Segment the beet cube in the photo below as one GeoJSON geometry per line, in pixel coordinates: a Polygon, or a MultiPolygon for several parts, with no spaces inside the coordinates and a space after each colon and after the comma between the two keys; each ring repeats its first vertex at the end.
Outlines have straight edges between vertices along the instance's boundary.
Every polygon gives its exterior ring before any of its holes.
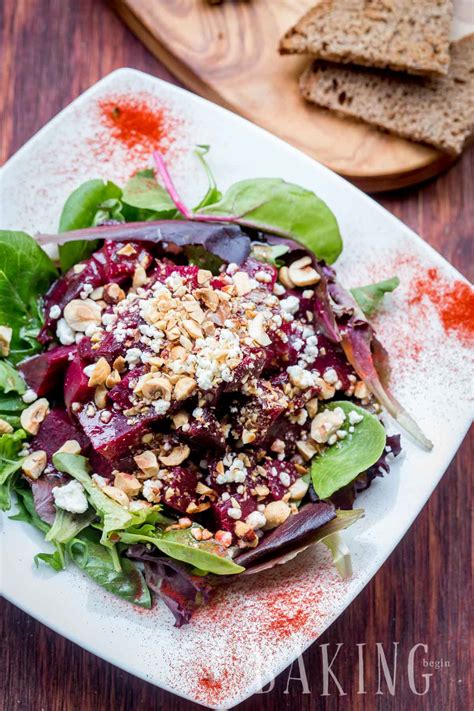
{"type": "Polygon", "coordinates": [[[43,396],[59,385],[58,384],[61,378],[76,350],[76,345],[70,346],[60,346],[26,359],[19,365],[19,369],[24,377],[27,384],[38,396],[43,396]]]}
{"type": "Polygon", "coordinates": [[[94,390],[88,386],[88,382],[89,378],[85,375],[84,370],[86,363],[77,355],[70,364],[67,369],[64,382],[64,397],[65,405],[69,411],[73,402],[77,402],[81,403],[90,401],[93,396],[94,390]]]}
{"type": "Polygon", "coordinates": [[[274,387],[268,381],[260,380],[257,383],[257,395],[249,399],[244,405],[239,408],[237,413],[233,415],[233,431],[241,437],[244,429],[255,434],[256,438],[252,442],[252,446],[258,446],[265,442],[273,424],[287,408],[287,399],[282,390],[274,387]]]}
{"type": "Polygon", "coordinates": [[[198,472],[190,467],[186,468],[179,466],[169,468],[170,474],[168,481],[168,485],[164,486],[163,491],[164,495],[162,501],[169,507],[181,513],[186,513],[188,506],[192,503],[197,504],[199,496],[196,492],[196,488],[198,481],[198,472]]]}
{"type": "Polygon", "coordinates": [[[178,431],[180,438],[195,447],[225,449],[225,438],[221,425],[211,410],[207,408],[202,408],[202,414],[198,417],[192,417],[188,423],[188,428],[185,432],[181,427],[178,431]]]}
{"type": "Polygon", "coordinates": [[[31,445],[34,450],[43,450],[47,453],[49,461],[55,452],[68,440],[77,440],[81,446],[85,455],[88,453],[90,444],[89,439],[74,420],[70,417],[66,411],[60,408],[56,408],[51,410],[41,424],[38,434],[32,440],[31,445]]]}
{"type": "MultiPolygon", "coordinates": [[[[233,531],[237,520],[233,518],[229,515],[229,509],[233,508],[233,504],[230,499],[223,501],[221,499],[211,505],[211,507],[217,529],[229,531],[233,531]]],[[[242,514],[239,520],[244,521],[248,515],[257,509],[257,502],[255,498],[238,494],[236,494],[231,497],[236,500],[240,505],[242,514]]]]}
{"type": "Polygon", "coordinates": [[[144,416],[140,418],[134,417],[130,425],[129,419],[121,413],[113,410],[103,410],[97,411],[92,415],[87,414],[88,406],[85,406],[77,416],[84,431],[89,438],[94,449],[100,454],[108,459],[116,460],[127,455],[130,449],[139,444],[143,435],[149,432],[149,425],[152,418],[144,416]],[[103,421],[110,415],[109,421],[103,421]]]}
{"type": "Polygon", "coordinates": [[[297,473],[294,463],[276,460],[268,460],[263,464],[266,474],[266,479],[261,481],[270,489],[270,495],[273,500],[281,500],[288,492],[288,487],[282,481],[280,477],[283,473],[283,480],[286,480],[285,474],[289,475],[290,487],[301,475],[297,473]]]}

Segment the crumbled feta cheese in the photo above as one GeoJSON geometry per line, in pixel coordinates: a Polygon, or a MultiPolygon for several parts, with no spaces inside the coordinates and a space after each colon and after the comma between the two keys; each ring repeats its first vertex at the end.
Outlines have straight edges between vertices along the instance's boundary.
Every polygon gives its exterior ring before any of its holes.
{"type": "Polygon", "coordinates": [[[259,511],[254,511],[248,515],[245,521],[252,529],[256,530],[264,527],[266,523],[266,519],[264,515],[259,511]]]}
{"type": "Polygon", "coordinates": [[[353,425],[360,423],[363,419],[363,415],[361,415],[354,410],[349,412],[348,417],[350,424],[353,425]]]}
{"type": "Polygon", "coordinates": [[[313,373],[309,371],[304,369],[298,365],[290,366],[286,369],[290,377],[290,382],[295,386],[301,389],[305,389],[311,387],[315,385],[316,381],[315,377],[313,373]]]}
{"type": "Polygon", "coordinates": [[[291,295],[286,298],[281,300],[280,301],[280,307],[282,311],[293,315],[299,310],[300,304],[299,300],[295,295],[291,295]]]}
{"type": "Polygon", "coordinates": [[[324,372],[323,376],[323,380],[327,383],[332,385],[336,383],[338,380],[338,376],[334,368],[329,368],[324,372]]]}
{"type": "Polygon", "coordinates": [[[288,473],[284,471],[281,471],[279,475],[279,479],[283,486],[288,487],[290,486],[291,482],[291,481],[290,477],[288,473]]]}
{"type": "Polygon", "coordinates": [[[85,283],[82,290],[80,293],[80,298],[84,300],[87,299],[90,294],[94,291],[94,287],[91,284],[87,283],[85,283]]]}
{"type": "Polygon", "coordinates": [[[84,488],[80,482],[73,480],[67,484],[59,487],[55,487],[51,490],[57,507],[72,513],[84,513],[88,507],[88,501],[84,492],[84,488]]]}
{"type": "Polygon", "coordinates": [[[227,511],[228,515],[235,520],[237,520],[241,518],[242,514],[242,512],[240,508],[230,507],[227,511]]]}
{"type": "Polygon", "coordinates": [[[58,339],[62,345],[72,345],[75,341],[75,333],[71,327],[69,326],[64,318],[62,318],[57,322],[56,333],[58,339]]]}
{"type": "Polygon", "coordinates": [[[35,401],[38,397],[38,396],[35,391],[30,388],[28,388],[24,394],[23,393],[22,399],[26,404],[30,404],[35,401]]]}
{"type": "Polygon", "coordinates": [[[152,404],[154,409],[158,415],[164,415],[168,410],[170,406],[170,403],[163,399],[155,400],[152,404]]]}
{"type": "Polygon", "coordinates": [[[140,361],[142,353],[140,349],[136,348],[130,348],[126,351],[125,358],[126,362],[131,366],[135,365],[140,361]]]}
{"type": "Polygon", "coordinates": [[[53,305],[50,310],[49,313],[50,318],[54,319],[58,319],[60,317],[61,313],[61,308],[57,305],[53,305]]]}

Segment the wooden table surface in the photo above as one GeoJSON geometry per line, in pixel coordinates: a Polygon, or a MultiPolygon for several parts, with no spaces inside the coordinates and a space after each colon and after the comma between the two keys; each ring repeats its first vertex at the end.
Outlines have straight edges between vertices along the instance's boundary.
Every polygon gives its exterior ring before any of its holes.
{"type": "MultiPolygon", "coordinates": [[[[471,620],[469,527],[473,437],[464,443],[433,496],[394,553],[354,603],[304,655],[308,686],[297,679],[289,680],[289,669],[278,677],[273,690],[254,697],[238,707],[243,711],[293,709],[331,711],[415,710],[452,711],[472,709],[474,698],[469,683],[469,624],[471,620]],[[393,697],[386,691],[377,695],[377,643],[381,643],[388,656],[395,641],[399,643],[398,673],[393,697]],[[418,643],[428,645],[427,660],[448,662],[440,668],[416,666],[416,683],[421,691],[422,673],[432,673],[429,690],[423,697],[412,693],[407,672],[407,659],[411,648],[418,643]],[[321,696],[321,644],[329,644],[330,658],[340,643],[344,643],[333,669],[346,695],[339,695],[333,683],[328,697],[321,696]],[[357,644],[365,644],[366,695],[357,693],[357,644]]],[[[0,64],[0,161],[4,161],[64,106],[101,77],[120,66],[135,67],[173,82],[173,77],[148,53],[102,0],[3,0],[0,4],[2,60],[0,64]]],[[[187,711],[197,707],[145,683],[78,648],[6,602],[2,603],[0,678],[4,711],[159,711],[187,711]]],[[[428,241],[469,278],[473,278],[474,191],[474,152],[471,148],[448,173],[420,188],[376,198],[428,241]]],[[[302,676],[297,665],[291,676],[302,676]]]]}

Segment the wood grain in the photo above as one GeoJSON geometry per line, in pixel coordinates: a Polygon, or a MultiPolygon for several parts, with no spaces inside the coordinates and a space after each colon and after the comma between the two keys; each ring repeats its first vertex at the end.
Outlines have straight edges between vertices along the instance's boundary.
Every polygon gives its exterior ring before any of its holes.
{"type": "Polygon", "coordinates": [[[218,6],[211,6],[203,0],[170,0],[161,3],[154,0],[114,0],[116,10],[154,55],[175,73],[185,85],[204,96],[225,106],[269,130],[350,179],[365,190],[380,191],[412,185],[439,173],[452,163],[452,158],[433,149],[386,134],[360,122],[341,118],[330,112],[305,102],[299,94],[298,79],[308,62],[306,57],[292,56],[280,57],[277,52],[278,39],[300,16],[314,4],[314,0],[257,0],[253,2],[226,2],[218,6]]]}
{"type": "MultiPolygon", "coordinates": [[[[472,666],[469,656],[469,630],[472,623],[470,584],[470,542],[469,523],[473,437],[469,438],[462,447],[433,496],[397,549],[354,603],[304,655],[310,694],[303,694],[299,681],[288,682],[288,669],[278,678],[274,690],[244,702],[239,711],[460,711],[473,707],[474,697],[469,682],[472,666]],[[375,643],[381,642],[387,651],[398,640],[404,663],[409,649],[421,641],[429,646],[429,658],[449,660],[450,667],[434,672],[429,693],[422,697],[413,696],[402,665],[395,695],[376,695],[375,643]],[[328,644],[331,655],[341,641],[347,654],[334,667],[346,695],[321,697],[321,644],[328,644]],[[367,695],[357,695],[356,643],[367,644],[366,675],[367,695]]],[[[167,70],[152,57],[101,0],[69,2],[62,0],[5,0],[0,4],[1,84],[0,160],[4,161],[57,112],[100,77],[120,66],[131,66],[170,80],[167,70]]],[[[162,691],[119,670],[68,642],[5,601],[2,605],[0,669],[0,707],[8,711],[188,711],[200,708],[162,691]]],[[[445,175],[423,187],[380,197],[379,201],[419,233],[468,276],[473,277],[474,210],[471,193],[474,183],[474,151],[470,151],[445,175]]]]}

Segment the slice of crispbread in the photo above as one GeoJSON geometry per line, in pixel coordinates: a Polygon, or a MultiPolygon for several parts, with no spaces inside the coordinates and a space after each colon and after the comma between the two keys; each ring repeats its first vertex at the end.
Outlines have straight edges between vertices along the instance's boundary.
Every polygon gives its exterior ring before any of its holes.
{"type": "Polygon", "coordinates": [[[430,144],[441,150],[458,155],[474,134],[474,34],[453,43],[451,50],[451,66],[447,77],[437,78],[416,77],[357,67],[350,67],[315,61],[303,74],[300,81],[300,89],[305,99],[318,105],[336,111],[341,114],[362,120],[400,136],[419,142],[430,144]]]}
{"type": "Polygon", "coordinates": [[[449,40],[453,8],[451,0],[320,0],[316,6],[304,15],[298,23],[285,34],[280,43],[280,52],[284,54],[301,53],[334,62],[393,69],[410,73],[437,76],[446,74],[449,66],[449,40]]]}

